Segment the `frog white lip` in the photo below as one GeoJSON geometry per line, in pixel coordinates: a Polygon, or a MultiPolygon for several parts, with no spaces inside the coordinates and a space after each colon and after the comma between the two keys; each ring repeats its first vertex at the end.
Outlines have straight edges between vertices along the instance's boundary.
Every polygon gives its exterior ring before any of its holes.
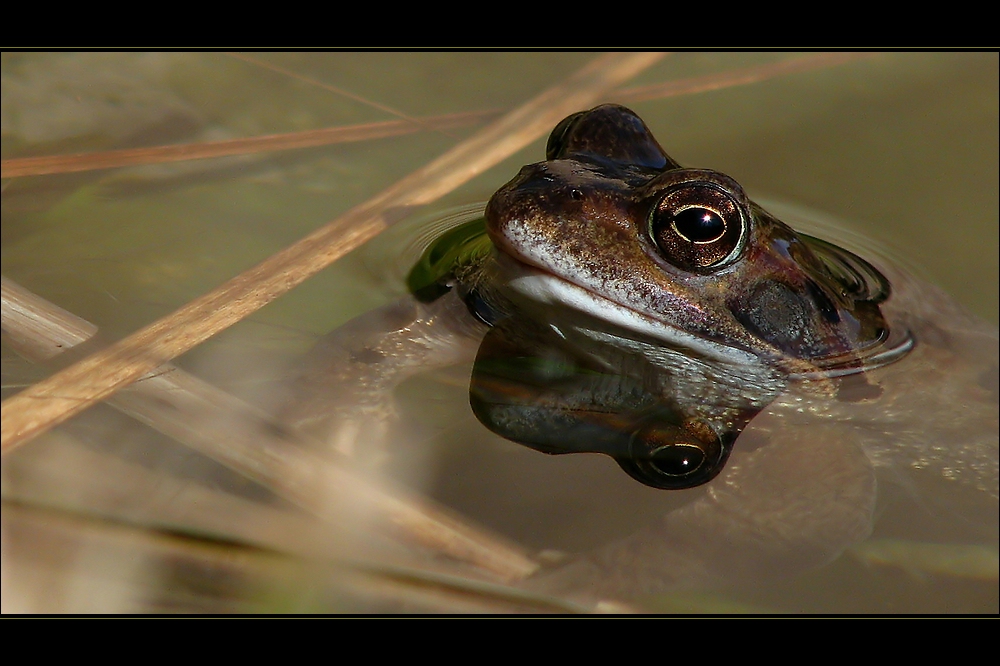
{"type": "Polygon", "coordinates": [[[505,252],[498,252],[498,264],[505,276],[505,283],[510,291],[534,303],[550,306],[558,305],[582,312],[620,328],[643,336],[661,341],[670,347],[688,349],[704,357],[727,363],[745,365],[758,365],[762,362],[758,356],[747,351],[694,335],[607,298],[505,252]]]}

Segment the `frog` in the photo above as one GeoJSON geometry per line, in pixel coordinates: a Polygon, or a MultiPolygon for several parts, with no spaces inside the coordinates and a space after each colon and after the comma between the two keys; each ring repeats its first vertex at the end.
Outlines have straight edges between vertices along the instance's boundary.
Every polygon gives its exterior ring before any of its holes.
{"type": "MultiPolygon", "coordinates": [[[[579,597],[634,596],[768,579],[824,565],[873,533],[885,479],[904,487],[932,479],[967,489],[979,512],[995,516],[998,496],[997,331],[964,312],[947,295],[890,264],[794,229],[750,199],[735,179],[714,170],[685,168],[668,156],[635,111],[610,103],[571,115],[553,128],[543,161],[526,166],[490,198],[483,216],[446,232],[429,246],[408,276],[409,297],[357,318],[323,338],[305,359],[282,417],[331,448],[361,460],[377,449],[397,415],[392,393],[404,380],[433,368],[471,362],[468,399],[475,418],[491,432],[541,454],[602,454],[652,492],[684,495],[639,528],[545,566],[523,584],[546,593],[579,597]],[[912,381],[916,367],[925,382],[912,381]]],[[[986,520],[982,540],[996,544],[996,521],[986,520]]]]}

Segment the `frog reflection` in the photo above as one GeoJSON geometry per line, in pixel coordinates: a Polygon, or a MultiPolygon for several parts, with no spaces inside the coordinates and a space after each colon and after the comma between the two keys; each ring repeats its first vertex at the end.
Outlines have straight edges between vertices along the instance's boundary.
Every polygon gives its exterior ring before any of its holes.
{"type": "MultiPolygon", "coordinates": [[[[746,423],[784,389],[791,375],[822,377],[827,369],[859,371],[887,341],[890,331],[878,307],[890,294],[889,284],[875,268],[847,251],[798,234],[751,202],[733,179],[709,170],[683,168],[667,156],[639,117],[623,106],[607,105],[567,117],[550,135],[544,162],[527,166],[492,197],[486,209],[485,228],[475,221],[441,238],[425,255],[410,279],[414,293],[430,301],[454,284],[474,315],[491,326],[478,352],[470,392],[473,409],[482,423],[500,435],[548,453],[598,452],[610,455],[634,478],[657,488],[685,488],[705,483],[720,472],[746,423]]],[[[879,358],[897,358],[909,346],[905,329],[893,340],[896,352],[879,358]]],[[[832,390],[829,381],[814,390],[832,390]]]]}
{"type": "MultiPolygon", "coordinates": [[[[604,106],[568,118],[551,134],[547,161],[526,167],[491,199],[485,219],[452,229],[431,245],[409,277],[414,296],[359,317],[323,338],[304,362],[284,415],[288,421],[364,464],[392,445],[393,390],[405,380],[432,368],[474,362],[470,395],[477,417],[503,436],[547,452],[597,451],[614,457],[628,473],[654,488],[699,487],[667,494],[629,481],[627,489],[601,475],[600,487],[561,479],[524,484],[532,465],[554,469],[530,451],[502,471],[519,487],[501,484],[474,511],[492,512],[485,520],[536,546],[581,551],[574,559],[539,573],[525,584],[548,592],[571,595],[626,595],[754,581],[822,565],[871,534],[883,497],[900,504],[894,488],[903,488],[905,514],[921,515],[915,538],[997,544],[998,449],[997,331],[963,312],[948,296],[884,262],[875,267],[849,251],[794,231],[748,199],[737,183],[717,172],[681,168],[667,157],[635,114],[619,106],[604,106]],[[608,530],[580,508],[594,496],[614,513],[608,530]],[[579,523],[572,536],[560,541],[557,533],[569,518],[579,523]],[[533,542],[525,523],[542,536],[533,542]]],[[[456,471],[479,489],[498,477],[500,464],[488,444],[468,442],[477,451],[456,471]]],[[[587,456],[559,456],[558,461],[589,460],[587,456]]]]}

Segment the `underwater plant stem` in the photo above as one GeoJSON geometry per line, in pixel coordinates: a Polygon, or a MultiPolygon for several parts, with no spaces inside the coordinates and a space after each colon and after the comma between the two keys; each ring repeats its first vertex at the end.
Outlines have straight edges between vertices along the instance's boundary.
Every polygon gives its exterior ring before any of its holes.
{"type": "MultiPolygon", "coordinates": [[[[319,455],[301,436],[287,431],[264,412],[168,363],[108,399],[110,405],[265,487],[316,516],[342,523],[352,518],[344,512],[360,505],[375,508],[376,517],[390,524],[405,539],[461,561],[471,563],[506,580],[517,580],[530,574],[539,566],[515,545],[451,515],[427,501],[388,490],[319,455]]],[[[48,360],[62,351],[88,340],[97,330],[97,326],[50,303],[3,276],[2,280],[3,328],[16,352],[35,362],[48,360]]]]}

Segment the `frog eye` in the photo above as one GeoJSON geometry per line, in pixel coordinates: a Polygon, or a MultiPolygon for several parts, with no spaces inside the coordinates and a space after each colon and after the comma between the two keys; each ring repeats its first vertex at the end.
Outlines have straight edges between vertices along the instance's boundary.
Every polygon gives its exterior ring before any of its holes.
{"type": "Polygon", "coordinates": [[[650,217],[649,230],[650,236],[664,258],[671,263],[683,269],[698,272],[716,268],[735,256],[744,232],[744,218],[739,205],[733,197],[718,187],[710,184],[684,184],[668,191],[657,203],[650,217]]]}
{"type": "Polygon", "coordinates": [[[547,142],[546,149],[546,160],[553,160],[559,157],[565,144],[566,137],[576,120],[586,115],[586,112],[577,112],[565,118],[558,123],[551,133],[547,142]]]}

